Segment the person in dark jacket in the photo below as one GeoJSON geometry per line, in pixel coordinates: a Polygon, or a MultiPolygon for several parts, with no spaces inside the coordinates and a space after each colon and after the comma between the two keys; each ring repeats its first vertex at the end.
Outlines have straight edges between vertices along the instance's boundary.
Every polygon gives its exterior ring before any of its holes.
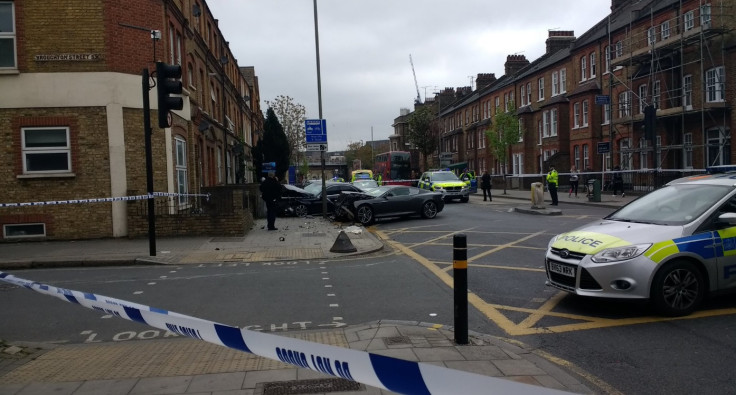
{"type": "Polygon", "coordinates": [[[621,193],[621,196],[624,197],[625,195],[623,188],[623,178],[621,172],[620,173],[621,170],[619,166],[615,166],[613,176],[612,182],[613,196],[617,196],[617,193],[620,189],[621,193]]]}
{"type": "Polygon", "coordinates": [[[482,176],[481,179],[481,188],[483,191],[484,201],[486,201],[486,196],[489,201],[492,201],[491,190],[492,186],[491,177],[488,172],[487,169],[482,176]]]}
{"type": "Polygon", "coordinates": [[[275,226],[275,221],[278,210],[278,201],[281,197],[281,185],[276,178],[274,171],[269,171],[268,176],[262,183],[260,186],[260,190],[262,194],[262,198],[266,204],[267,212],[267,230],[278,230],[275,226]]]}

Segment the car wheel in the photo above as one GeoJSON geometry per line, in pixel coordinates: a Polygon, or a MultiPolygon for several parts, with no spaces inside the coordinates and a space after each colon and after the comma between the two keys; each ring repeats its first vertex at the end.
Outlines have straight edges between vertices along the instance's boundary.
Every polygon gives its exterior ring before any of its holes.
{"type": "Polygon", "coordinates": [[[374,222],[374,216],[373,209],[368,205],[361,205],[357,210],[357,218],[360,223],[364,225],[368,225],[374,222]]]}
{"type": "Polygon", "coordinates": [[[422,208],[421,215],[424,218],[430,219],[435,218],[438,212],[436,203],[433,201],[428,201],[423,204],[422,208]]]}
{"type": "Polygon", "coordinates": [[[695,310],[703,299],[705,294],[706,288],[705,282],[702,274],[694,264],[686,261],[676,261],[660,269],[653,281],[651,293],[652,300],[657,311],[662,314],[668,316],[682,316],[690,314],[695,310]]]}
{"type": "Polygon", "coordinates": [[[460,202],[464,203],[468,203],[469,201],[469,197],[462,197],[460,200],[460,202]]]}
{"type": "Polygon", "coordinates": [[[294,209],[295,214],[300,217],[303,217],[308,215],[308,209],[306,205],[302,204],[298,204],[294,209]]]}

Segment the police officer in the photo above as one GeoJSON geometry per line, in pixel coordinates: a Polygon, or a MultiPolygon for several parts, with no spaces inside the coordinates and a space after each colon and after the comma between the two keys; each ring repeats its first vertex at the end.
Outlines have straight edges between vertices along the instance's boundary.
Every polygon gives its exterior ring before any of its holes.
{"type": "Polygon", "coordinates": [[[551,205],[556,206],[558,205],[558,197],[557,193],[558,181],[558,173],[556,170],[554,165],[550,165],[550,170],[546,176],[546,180],[552,201],[551,205]]]}
{"type": "Polygon", "coordinates": [[[281,197],[281,186],[278,180],[276,179],[274,170],[268,170],[268,177],[260,184],[260,190],[262,194],[262,198],[266,204],[267,212],[267,228],[269,231],[274,230],[278,230],[275,226],[275,221],[278,209],[278,201],[281,197]]]}

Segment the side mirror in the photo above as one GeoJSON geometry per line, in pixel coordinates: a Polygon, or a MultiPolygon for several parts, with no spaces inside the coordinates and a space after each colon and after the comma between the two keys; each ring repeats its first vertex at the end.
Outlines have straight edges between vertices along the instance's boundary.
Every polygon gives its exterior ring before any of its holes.
{"type": "Polygon", "coordinates": [[[723,223],[725,223],[731,225],[736,225],[736,213],[731,212],[727,212],[718,216],[718,222],[723,223]]]}

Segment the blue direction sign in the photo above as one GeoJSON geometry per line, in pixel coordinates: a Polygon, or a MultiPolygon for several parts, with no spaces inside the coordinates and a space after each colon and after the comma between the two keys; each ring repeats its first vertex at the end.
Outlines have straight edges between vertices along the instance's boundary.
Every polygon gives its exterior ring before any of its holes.
{"type": "Polygon", "coordinates": [[[600,154],[605,154],[610,152],[611,147],[610,142],[598,142],[597,145],[597,153],[600,154]]]}
{"type": "Polygon", "coordinates": [[[306,143],[327,143],[326,124],[326,120],[322,119],[306,119],[305,122],[305,127],[306,143]]]}

